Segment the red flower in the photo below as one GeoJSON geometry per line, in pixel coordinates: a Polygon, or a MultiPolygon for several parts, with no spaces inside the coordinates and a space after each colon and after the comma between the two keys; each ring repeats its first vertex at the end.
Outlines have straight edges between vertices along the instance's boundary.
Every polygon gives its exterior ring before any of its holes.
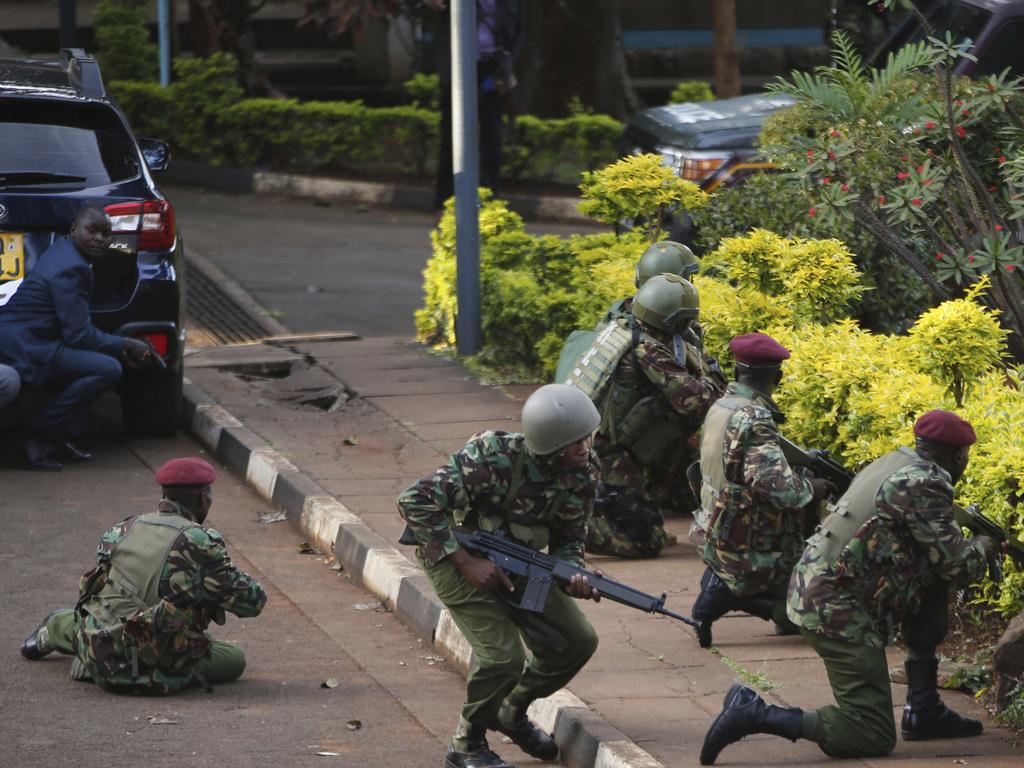
{"type": "Polygon", "coordinates": [[[1005,163],[1007,159],[1003,154],[998,157],[998,161],[1000,165],[1005,163]]]}
{"type": "Polygon", "coordinates": [[[849,187],[847,184],[843,183],[842,185],[841,183],[841,192],[845,192],[849,191],[849,187]]]}
{"type": "Polygon", "coordinates": [[[900,181],[907,178],[911,175],[907,172],[899,172],[897,173],[897,177],[900,181]]]}
{"type": "Polygon", "coordinates": [[[830,134],[831,137],[836,138],[840,136],[839,132],[835,130],[832,130],[830,134]]]}
{"type": "Polygon", "coordinates": [[[886,204],[886,198],[884,195],[879,197],[879,202],[882,206],[886,204]]]}
{"type": "Polygon", "coordinates": [[[909,156],[907,155],[903,155],[901,158],[902,161],[906,162],[909,160],[909,156]]]}
{"type": "Polygon", "coordinates": [[[1001,225],[997,224],[996,226],[995,224],[995,229],[998,233],[999,232],[1003,231],[1004,227],[1001,225]]]}
{"type": "Polygon", "coordinates": [[[835,160],[836,158],[836,153],[833,151],[829,151],[827,154],[828,159],[831,160],[835,160]]]}
{"type": "Polygon", "coordinates": [[[957,134],[960,139],[965,139],[967,135],[966,131],[962,125],[955,126],[955,130],[957,134]]]}
{"type": "Polygon", "coordinates": [[[1009,272],[1013,272],[1016,267],[1012,264],[1008,264],[1010,265],[1006,265],[1006,270],[1009,272]]]}
{"type": "Polygon", "coordinates": [[[975,259],[975,257],[972,253],[971,255],[969,255],[967,260],[968,260],[969,263],[974,263],[975,259]]]}
{"type": "Polygon", "coordinates": [[[911,200],[911,203],[916,206],[920,206],[922,204],[922,200],[919,198],[915,198],[911,200]]]}
{"type": "Polygon", "coordinates": [[[816,215],[816,210],[814,207],[810,207],[808,211],[808,215],[811,217],[815,217],[816,215]]]}
{"type": "Polygon", "coordinates": [[[970,115],[970,110],[967,109],[963,109],[962,112],[963,115],[970,115]]]}
{"type": "Polygon", "coordinates": [[[814,154],[813,150],[807,150],[806,155],[809,159],[810,158],[814,156],[814,154]]]}
{"type": "Polygon", "coordinates": [[[929,186],[933,183],[933,179],[924,179],[921,183],[925,186],[929,186]]]}
{"type": "Polygon", "coordinates": [[[958,99],[954,101],[954,102],[957,107],[961,107],[963,106],[963,102],[960,100],[958,99]]]}
{"type": "Polygon", "coordinates": [[[822,182],[822,184],[826,185],[830,184],[830,178],[828,177],[823,177],[822,182]]]}
{"type": "Polygon", "coordinates": [[[916,168],[917,173],[922,174],[924,171],[924,166],[922,165],[916,168]]]}
{"type": "Polygon", "coordinates": [[[934,128],[935,126],[936,125],[932,122],[930,121],[925,124],[925,128],[930,130],[934,128]]]}
{"type": "Polygon", "coordinates": [[[942,259],[945,255],[945,253],[940,251],[936,253],[936,260],[942,260],[942,259]]]}

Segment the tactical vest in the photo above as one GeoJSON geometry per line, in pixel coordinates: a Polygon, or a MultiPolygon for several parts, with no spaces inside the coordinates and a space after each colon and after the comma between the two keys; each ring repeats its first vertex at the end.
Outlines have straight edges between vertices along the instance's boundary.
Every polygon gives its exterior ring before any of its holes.
{"type": "Polygon", "coordinates": [[[701,482],[700,497],[701,513],[698,523],[703,523],[702,527],[707,531],[710,524],[710,520],[717,498],[728,486],[725,468],[724,441],[728,425],[735,412],[754,403],[751,399],[734,395],[726,395],[715,402],[708,411],[702,428],[700,452],[700,462],[701,482]]]}
{"type": "Polygon", "coordinates": [[[861,528],[877,514],[875,501],[883,483],[896,472],[921,461],[920,457],[910,449],[902,447],[875,461],[856,476],[846,493],[830,508],[829,513],[813,535],[808,539],[806,556],[829,563],[835,563],[849,543],[861,528]]]}
{"type": "Polygon", "coordinates": [[[619,317],[612,321],[599,332],[584,332],[597,334],[592,344],[576,362],[564,382],[581,390],[597,404],[602,400],[621,357],[633,348],[639,340],[639,329],[630,317],[619,317]]]}
{"type": "Polygon", "coordinates": [[[171,548],[181,532],[190,528],[199,527],[197,523],[179,515],[162,513],[152,513],[138,517],[127,534],[116,545],[112,553],[106,582],[98,593],[83,603],[82,608],[106,627],[111,628],[121,625],[136,612],[150,608],[159,602],[159,581],[171,548]]]}
{"type": "Polygon", "coordinates": [[[458,509],[453,514],[453,520],[457,526],[466,530],[483,530],[489,532],[506,532],[519,543],[539,551],[547,548],[550,538],[550,523],[554,520],[565,501],[569,491],[560,489],[544,513],[544,522],[530,525],[514,522],[509,515],[523,478],[523,470],[527,450],[524,443],[520,443],[513,465],[509,486],[499,505],[489,505],[483,502],[476,503],[471,510],[458,509]]]}

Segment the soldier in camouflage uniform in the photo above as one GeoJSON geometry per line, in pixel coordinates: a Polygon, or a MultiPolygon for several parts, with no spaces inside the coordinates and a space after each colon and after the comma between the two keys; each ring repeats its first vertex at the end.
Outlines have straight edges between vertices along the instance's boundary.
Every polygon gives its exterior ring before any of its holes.
{"type": "Polygon", "coordinates": [[[75,656],[71,672],[73,679],[93,681],[111,691],[150,694],[169,694],[192,684],[213,685],[239,679],[245,667],[245,653],[234,644],[212,640],[205,632],[211,620],[223,624],[225,610],[241,617],[258,616],[267,601],[260,584],[232,564],[220,533],[203,525],[212,501],[213,468],[202,459],[176,459],[166,463],[155,475],[164,492],[156,512],[130,517],[109,529],[102,537],[97,554],[97,566],[82,577],[79,601],[75,609],[62,609],[48,616],[21,646],[22,656],[35,661],[54,651],[75,656]]]}
{"type": "Polygon", "coordinates": [[[945,706],[938,695],[936,649],[947,632],[950,590],[980,577],[995,549],[992,541],[980,535],[966,540],[954,519],[953,487],[963,474],[975,436],[972,426],[951,412],[939,410],[922,415],[915,424],[916,449],[901,448],[877,460],[861,471],[811,538],[791,577],[788,602],[788,614],[824,662],[837,704],[811,711],[767,705],[754,691],[737,683],[726,696],[724,708],[705,737],[700,763],[710,765],[724,747],[752,733],[764,733],[813,740],[832,757],[875,757],[889,754],[897,743],[885,647],[899,627],[906,646],[907,697],[900,728],[905,741],[980,735],[982,723],[962,717],[945,706]]]}
{"type": "Polygon", "coordinates": [[[571,597],[598,599],[598,595],[579,574],[565,590],[552,590],[542,616],[521,611],[508,594],[514,588],[507,575],[488,558],[478,557],[461,548],[452,529],[499,531],[516,541],[579,565],[583,564],[585,527],[592,507],[599,472],[591,448],[591,436],[600,419],[587,395],[567,385],[553,384],[538,389],[525,403],[522,416],[523,434],[485,431],[476,435],[442,467],[404,491],[398,498],[399,510],[418,543],[417,556],[443,603],[472,647],[475,663],[467,681],[467,698],[445,759],[445,768],[511,768],[489,748],[485,737],[488,728],[503,732],[531,756],[548,761],[558,758],[557,743],[530,722],[525,713],[532,700],[549,696],[567,684],[593,654],[597,645],[597,635],[571,597]],[[522,643],[533,653],[525,658],[522,643]]]}
{"type": "Polygon", "coordinates": [[[701,519],[707,535],[701,554],[708,567],[701,580],[701,590],[691,614],[700,624],[696,633],[702,648],[712,644],[712,623],[729,611],[744,611],[796,633],[785,617],[785,594],[791,570],[803,550],[805,510],[812,501],[826,497],[830,486],[824,480],[803,478],[789,466],[778,442],[778,424],[783,418],[770,397],[781,378],[781,365],[790,352],[766,334],[754,333],[734,337],[729,344],[736,361],[736,379],[709,411],[701,435],[701,519]]]}
{"type": "MultiPolygon", "coordinates": [[[[588,532],[588,548],[591,552],[629,557],[653,557],[674,540],[663,528],[665,511],[688,511],[694,505],[684,475],[696,452],[695,435],[709,406],[721,393],[721,386],[711,373],[702,343],[691,327],[699,315],[699,298],[691,283],[672,273],[647,278],[623,313],[610,321],[632,330],[632,346],[619,358],[608,385],[596,400],[602,415],[601,427],[595,439],[595,450],[601,463],[603,483],[588,532]]],[[[649,253],[650,249],[638,267],[638,281],[649,253]]]]}

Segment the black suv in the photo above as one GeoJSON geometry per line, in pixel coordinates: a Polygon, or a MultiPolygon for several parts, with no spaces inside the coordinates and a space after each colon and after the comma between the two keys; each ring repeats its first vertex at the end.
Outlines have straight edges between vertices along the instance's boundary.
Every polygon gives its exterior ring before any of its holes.
{"type": "Polygon", "coordinates": [[[150,371],[125,371],[120,388],[124,424],[131,433],[167,434],[176,428],[180,412],[185,331],[184,254],[176,229],[173,207],[155,185],[151,173],[165,169],[169,158],[168,145],[149,139],[136,140],[123,113],[106,93],[97,63],[81,49],[63,49],[59,62],[0,59],[0,311],[43,252],[58,238],[67,233],[79,208],[90,203],[103,208],[111,219],[113,234],[110,254],[95,266],[95,285],[91,301],[93,324],[107,332],[149,340],[165,361],[166,369],[150,371]]]}

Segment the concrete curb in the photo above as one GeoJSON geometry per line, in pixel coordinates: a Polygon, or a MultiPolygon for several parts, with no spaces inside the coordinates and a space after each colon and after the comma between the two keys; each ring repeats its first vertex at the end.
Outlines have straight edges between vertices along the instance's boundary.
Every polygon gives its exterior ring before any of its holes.
{"type": "MultiPolygon", "coordinates": [[[[322,553],[333,553],[350,575],[375,595],[420,636],[427,639],[465,673],[473,663],[470,646],[435,593],[422,569],[277,452],[187,378],[184,387],[183,423],[185,429],[213,455],[254,488],[267,501],[286,512],[290,525],[322,553]]],[[[529,713],[538,725],[554,735],[561,748],[563,763],[572,768],[664,768],[663,764],[637,746],[629,738],[596,715],[581,699],[565,689],[532,705],[529,713]]]]}
{"type": "MultiPolygon", "coordinates": [[[[175,183],[200,186],[229,192],[279,195],[311,199],[327,202],[340,202],[428,212],[433,210],[433,189],[421,186],[385,184],[380,183],[264,171],[212,167],[186,161],[174,161],[159,179],[175,183]]],[[[579,197],[515,195],[504,195],[512,210],[530,220],[537,220],[580,223],[593,226],[595,222],[579,213],[576,206],[580,201],[579,197]]]]}

